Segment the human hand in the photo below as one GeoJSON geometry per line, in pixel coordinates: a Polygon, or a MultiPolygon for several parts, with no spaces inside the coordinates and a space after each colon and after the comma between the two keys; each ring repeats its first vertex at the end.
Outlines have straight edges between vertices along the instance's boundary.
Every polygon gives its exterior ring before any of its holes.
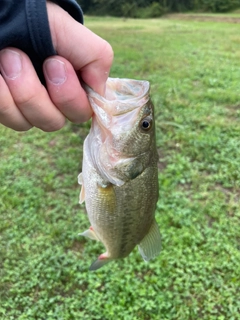
{"type": "Polygon", "coordinates": [[[27,54],[16,48],[7,48],[0,51],[0,123],[17,131],[25,131],[34,126],[48,132],[58,130],[64,126],[66,118],[75,123],[80,123],[86,121],[91,117],[92,113],[86,94],[80,83],[79,78],[100,94],[104,94],[105,83],[108,77],[113,58],[113,53],[110,45],[104,40],[76,21],[66,12],[54,3],[48,2],[47,8],[52,39],[54,47],[58,53],[58,56],[50,57],[44,61],[43,69],[46,81],[47,90],[41,83],[37,75],[27,54]]]}

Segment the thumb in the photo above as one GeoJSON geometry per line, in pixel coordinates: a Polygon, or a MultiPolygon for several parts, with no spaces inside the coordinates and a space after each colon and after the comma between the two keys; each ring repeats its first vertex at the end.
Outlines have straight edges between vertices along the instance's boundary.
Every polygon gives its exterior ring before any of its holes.
{"type": "Polygon", "coordinates": [[[48,2],[47,7],[50,28],[53,44],[55,49],[59,55],[65,58],[70,62],[81,79],[95,91],[104,96],[105,88],[105,84],[108,78],[113,59],[113,51],[109,43],[92,32],[87,28],[75,20],[65,11],[54,3],[48,2]]]}

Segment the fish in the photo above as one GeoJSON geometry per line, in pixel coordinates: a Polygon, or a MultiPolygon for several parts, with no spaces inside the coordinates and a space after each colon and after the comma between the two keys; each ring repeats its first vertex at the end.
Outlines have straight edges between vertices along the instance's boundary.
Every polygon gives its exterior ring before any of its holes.
{"type": "Polygon", "coordinates": [[[161,235],[155,217],[155,211],[159,193],[158,182],[158,170],[157,166],[158,158],[155,129],[154,107],[150,97],[150,82],[143,80],[113,78],[107,79],[105,96],[101,96],[89,87],[85,87],[93,113],[90,131],[84,142],[83,151],[82,171],[78,177],[78,181],[81,186],[79,201],[81,205],[85,200],[85,206],[90,223],[90,227],[80,235],[99,241],[104,245],[106,252],[100,255],[90,266],[89,270],[97,270],[110,261],[127,257],[137,245],[143,260],[148,261],[157,256],[161,249],[161,235]]]}

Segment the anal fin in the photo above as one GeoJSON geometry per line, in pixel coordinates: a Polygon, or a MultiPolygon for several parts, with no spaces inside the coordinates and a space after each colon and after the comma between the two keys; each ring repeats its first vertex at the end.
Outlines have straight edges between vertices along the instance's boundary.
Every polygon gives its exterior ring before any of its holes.
{"type": "Polygon", "coordinates": [[[96,261],[93,262],[89,269],[89,270],[94,271],[100,268],[112,260],[113,259],[108,258],[107,253],[103,253],[105,254],[101,254],[96,261]]]}
{"type": "Polygon", "coordinates": [[[159,228],[155,219],[154,220],[147,235],[144,238],[138,245],[138,248],[140,253],[142,257],[145,261],[148,261],[155,257],[160,253],[161,249],[161,237],[160,233],[159,228]]]}

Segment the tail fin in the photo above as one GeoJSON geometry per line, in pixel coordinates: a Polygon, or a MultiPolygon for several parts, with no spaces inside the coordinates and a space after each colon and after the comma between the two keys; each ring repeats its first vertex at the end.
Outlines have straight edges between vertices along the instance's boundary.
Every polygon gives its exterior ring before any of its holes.
{"type": "Polygon", "coordinates": [[[109,258],[108,257],[106,253],[102,254],[101,254],[96,261],[93,262],[89,269],[89,270],[94,271],[100,268],[109,262],[113,260],[109,258]]]}
{"type": "Polygon", "coordinates": [[[157,224],[156,220],[154,220],[152,225],[148,233],[140,243],[138,246],[139,251],[142,257],[145,261],[149,261],[151,259],[155,257],[160,253],[161,249],[161,237],[158,225],[157,224]]]}

